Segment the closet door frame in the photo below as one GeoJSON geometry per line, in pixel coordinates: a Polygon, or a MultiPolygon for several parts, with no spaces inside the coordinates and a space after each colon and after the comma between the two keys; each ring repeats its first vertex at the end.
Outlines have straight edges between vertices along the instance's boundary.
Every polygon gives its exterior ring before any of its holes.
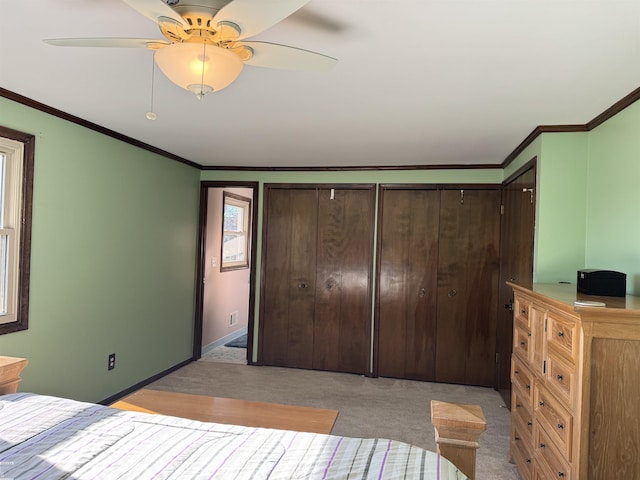
{"type": "MultiPolygon", "coordinates": [[[[371,214],[370,219],[372,227],[372,233],[369,240],[369,248],[372,253],[367,272],[369,288],[367,293],[368,319],[372,317],[373,291],[374,252],[375,244],[375,194],[376,184],[369,183],[264,183],[263,188],[261,257],[260,280],[260,294],[257,355],[256,365],[264,365],[263,353],[265,306],[265,296],[266,274],[268,262],[267,249],[267,233],[269,224],[268,211],[270,192],[277,189],[284,189],[345,190],[349,189],[366,190],[372,191],[370,209],[371,214]]],[[[372,331],[370,320],[367,324],[366,335],[371,345],[372,331]]],[[[369,359],[369,367],[364,374],[371,377],[370,351],[366,351],[369,359]]]]}

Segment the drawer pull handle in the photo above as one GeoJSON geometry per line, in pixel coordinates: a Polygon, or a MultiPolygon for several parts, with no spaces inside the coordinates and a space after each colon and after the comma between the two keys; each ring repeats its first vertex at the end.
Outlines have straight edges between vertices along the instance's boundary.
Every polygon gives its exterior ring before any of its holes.
{"type": "Polygon", "coordinates": [[[530,337],[531,337],[531,332],[527,332],[527,336],[530,337]]]}
{"type": "Polygon", "coordinates": [[[522,341],[520,343],[521,346],[525,346],[526,344],[526,342],[522,341]]]}
{"type": "Polygon", "coordinates": [[[539,444],[540,448],[544,448],[547,446],[543,443],[541,443],[539,444]]]}
{"type": "Polygon", "coordinates": [[[526,315],[526,309],[522,308],[520,312],[522,315],[526,315]]]}
{"type": "Polygon", "coordinates": [[[562,331],[560,331],[557,333],[558,337],[564,337],[564,332],[562,331]]]}
{"type": "Polygon", "coordinates": [[[542,401],[540,401],[539,404],[539,406],[544,406],[544,402],[542,401]]]}
{"type": "Polygon", "coordinates": [[[530,388],[531,388],[529,384],[526,384],[525,386],[528,391],[530,388]]]}
{"type": "Polygon", "coordinates": [[[563,376],[560,374],[558,374],[556,378],[557,378],[557,380],[561,382],[563,380],[563,376]]]}
{"type": "Polygon", "coordinates": [[[517,403],[516,404],[516,408],[520,408],[521,406],[521,404],[517,403]]]}
{"type": "Polygon", "coordinates": [[[528,464],[531,463],[531,459],[526,459],[525,462],[526,463],[528,464]]]}
{"type": "Polygon", "coordinates": [[[564,472],[558,472],[558,477],[562,478],[566,477],[565,476],[564,472]]]}
{"type": "Polygon", "coordinates": [[[304,282],[300,282],[298,285],[298,288],[302,289],[306,289],[308,286],[308,284],[304,282]]]}
{"type": "Polygon", "coordinates": [[[557,426],[558,429],[564,429],[564,425],[560,423],[558,423],[557,426]]]}
{"type": "Polygon", "coordinates": [[[532,422],[530,421],[528,421],[527,424],[527,426],[532,426],[532,422]]]}
{"type": "Polygon", "coordinates": [[[520,437],[515,436],[514,439],[515,441],[519,441],[520,439],[520,437]]]}
{"type": "Polygon", "coordinates": [[[516,375],[520,373],[518,370],[514,370],[514,372],[516,375]]]}

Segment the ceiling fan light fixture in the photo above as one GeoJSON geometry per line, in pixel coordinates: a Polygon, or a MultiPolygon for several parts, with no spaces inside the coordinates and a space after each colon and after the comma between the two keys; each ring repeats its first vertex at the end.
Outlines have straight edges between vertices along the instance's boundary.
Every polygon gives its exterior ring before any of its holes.
{"type": "Polygon", "coordinates": [[[163,47],[155,52],[155,59],[156,63],[165,76],[175,84],[194,93],[200,98],[206,94],[214,91],[216,92],[230,85],[241,73],[243,66],[242,60],[234,53],[226,49],[213,45],[194,43],[176,43],[163,47]]]}

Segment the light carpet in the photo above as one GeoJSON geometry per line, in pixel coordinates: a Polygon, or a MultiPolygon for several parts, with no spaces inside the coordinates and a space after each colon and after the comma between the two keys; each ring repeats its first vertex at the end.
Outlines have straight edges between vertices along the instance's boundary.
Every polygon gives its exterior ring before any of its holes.
{"type": "Polygon", "coordinates": [[[430,421],[430,403],[432,399],[450,402],[477,404],[481,406],[487,422],[487,429],[480,438],[480,447],[477,454],[476,480],[510,480],[518,478],[515,466],[509,462],[510,414],[497,391],[487,388],[383,378],[373,378],[352,374],[271,367],[242,365],[207,361],[200,361],[191,363],[151,384],[147,388],[223,397],[339,410],[339,414],[332,434],[365,438],[390,438],[435,451],[434,429],[430,421]]]}
{"type": "Polygon", "coordinates": [[[247,358],[247,352],[246,348],[227,347],[223,345],[224,346],[219,346],[202,355],[201,361],[219,362],[228,363],[242,364],[246,365],[247,363],[246,356],[247,358]]]}

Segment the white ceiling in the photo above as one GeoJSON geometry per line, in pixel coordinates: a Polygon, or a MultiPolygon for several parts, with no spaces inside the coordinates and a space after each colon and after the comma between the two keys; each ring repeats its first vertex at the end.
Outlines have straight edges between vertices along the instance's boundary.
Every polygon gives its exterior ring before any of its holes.
{"type": "Polygon", "coordinates": [[[367,166],[473,164],[500,164],[537,125],[584,124],[640,86],[640,0],[627,1],[533,0],[440,0],[312,0],[298,12],[252,39],[300,47],[340,59],[331,72],[305,73],[247,66],[232,85],[199,101],[193,94],[174,85],[156,69],[154,99],[155,122],[146,119],[151,97],[152,52],[142,49],[62,48],[44,44],[41,39],[77,37],[126,37],[163,38],[155,24],[120,0],[0,0],[0,86],[19,94],[205,166],[367,166]]]}

